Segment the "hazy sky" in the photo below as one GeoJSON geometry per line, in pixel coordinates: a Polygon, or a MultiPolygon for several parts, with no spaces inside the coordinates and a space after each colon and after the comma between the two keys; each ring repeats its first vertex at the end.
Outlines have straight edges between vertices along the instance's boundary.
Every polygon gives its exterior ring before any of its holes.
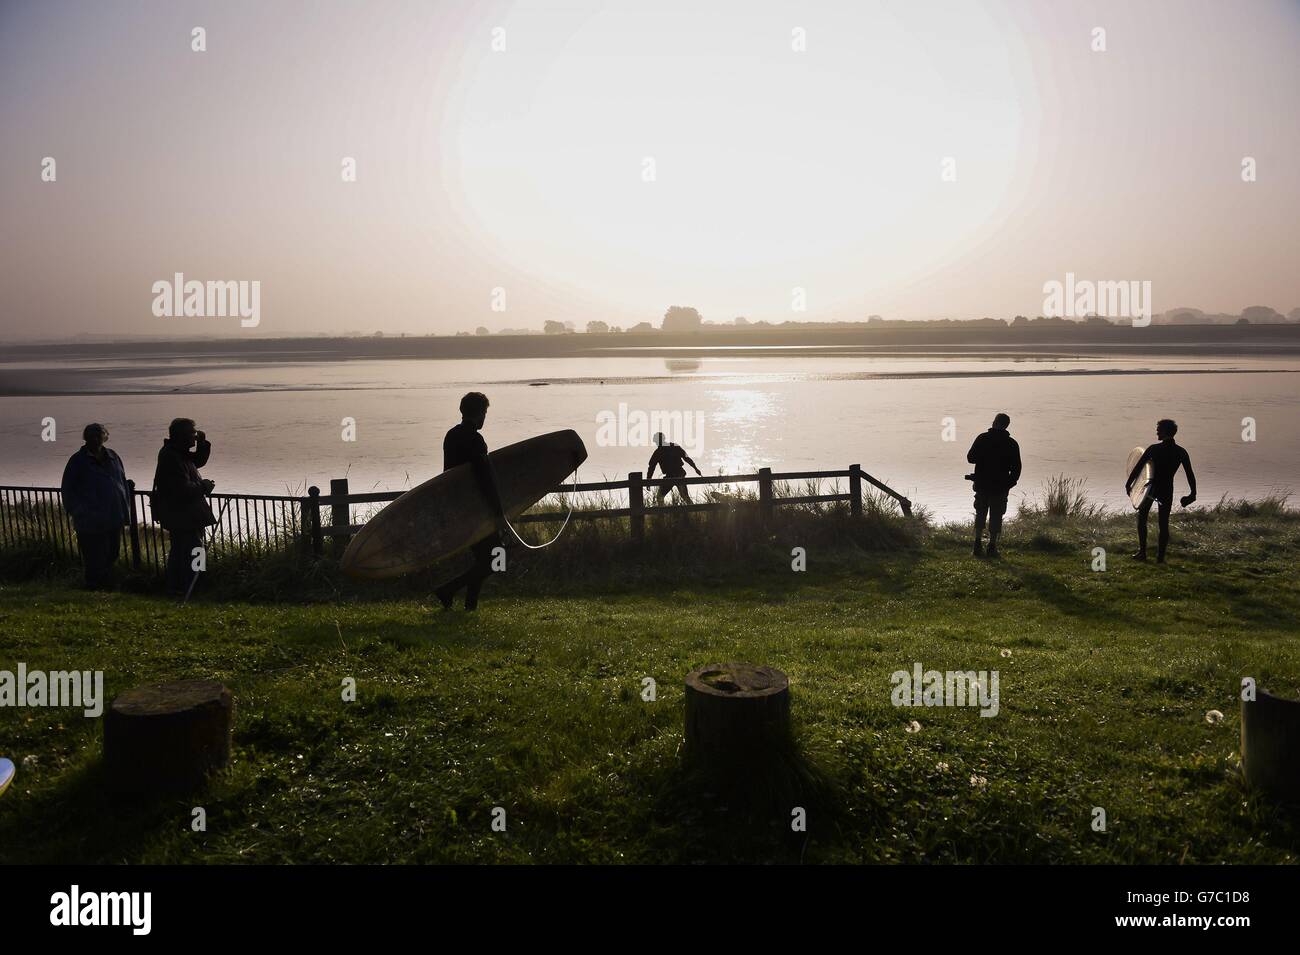
{"type": "Polygon", "coordinates": [[[545,319],[657,321],[669,304],[696,305],[708,320],[976,317],[1041,313],[1044,282],[1054,279],[1151,280],[1155,311],[1186,305],[1231,313],[1256,303],[1287,311],[1300,305],[1300,4],[1293,0],[1092,2],[712,2],[431,2],[134,2],[0,3],[0,335],[7,338],[76,334],[271,335],[353,330],[419,333],[540,326],[545,319]],[[155,318],[151,286],[179,271],[188,279],[261,281],[261,325],[250,331],[235,318],[155,318]],[[343,157],[356,158],[357,182],[342,181],[343,157]],[[1242,182],[1243,157],[1256,159],[1257,182],[1242,182]],[[206,52],[191,51],[192,28],[206,29],[206,52]],[[55,158],[57,181],[41,181],[43,158],[55,158]],[[792,312],[793,289],[805,289],[807,312],[792,312]],[[942,180],[944,157],[955,160],[956,182],[942,180]],[[492,311],[494,288],[505,289],[505,312],[492,311]],[[1105,52],[1093,52],[1095,27],[1105,28],[1105,52]]]}

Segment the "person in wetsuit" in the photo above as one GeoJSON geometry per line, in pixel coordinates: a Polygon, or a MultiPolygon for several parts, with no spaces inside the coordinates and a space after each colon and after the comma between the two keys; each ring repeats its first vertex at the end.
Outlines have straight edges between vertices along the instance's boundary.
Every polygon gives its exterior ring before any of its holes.
{"type": "Polygon", "coordinates": [[[471,392],[462,397],[459,408],[462,416],[461,423],[451,428],[443,439],[444,471],[467,463],[472,466],[477,483],[493,511],[497,522],[496,530],[471,547],[472,564],[465,572],[440,586],[435,592],[444,609],[450,610],[456,593],[465,589],[465,610],[476,610],[483,582],[492,574],[492,558],[494,549],[503,545],[502,533],[505,528],[506,518],[488,455],[488,448],[481,434],[489,404],[488,398],[483,393],[471,392]]]}
{"type": "Polygon", "coordinates": [[[658,503],[662,505],[669,491],[676,487],[680,496],[687,504],[691,502],[688,487],[684,480],[686,473],[683,462],[690,465],[701,477],[702,473],[684,449],[674,443],[666,442],[664,433],[655,433],[656,448],[650,459],[646,476],[647,483],[651,480],[657,466],[663,471],[664,478],[658,489],[658,503]]]}
{"type": "Polygon", "coordinates": [[[975,535],[973,555],[980,558],[985,555],[981,540],[987,518],[989,536],[987,557],[998,558],[997,542],[1001,528],[1001,522],[1006,510],[1009,490],[1018,482],[1022,469],[1019,445],[1008,433],[1010,418],[1004,413],[998,413],[987,431],[977,436],[968,452],[967,461],[975,465],[974,473],[968,477],[973,481],[975,516],[975,535]]]}
{"type": "Polygon", "coordinates": [[[1137,515],[1139,550],[1132,556],[1138,560],[1147,560],[1147,521],[1153,502],[1158,503],[1158,519],[1159,529],[1157,563],[1164,563],[1169,539],[1169,519],[1173,498],[1173,479],[1179,467],[1184,469],[1190,493],[1179,500],[1185,508],[1196,500],[1196,480],[1187,451],[1173,441],[1179,427],[1172,419],[1162,419],[1156,423],[1159,442],[1148,447],[1128,477],[1124,488],[1127,495],[1148,461],[1152,466],[1152,475],[1146,495],[1138,508],[1137,515]]]}

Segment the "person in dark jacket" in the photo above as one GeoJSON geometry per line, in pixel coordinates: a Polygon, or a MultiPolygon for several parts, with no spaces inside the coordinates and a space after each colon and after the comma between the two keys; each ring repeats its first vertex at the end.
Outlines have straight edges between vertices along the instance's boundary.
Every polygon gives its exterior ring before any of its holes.
{"type": "Polygon", "coordinates": [[[214,482],[202,478],[199,471],[210,459],[211,445],[192,419],[178,418],[170,423],[168,436],[159,452],[154,480],[152,503],[153,516],[170,534],[170,547],[166,570],[167,587],[175,594],[186,594],[192,582],[193,550],[201,546],[204,529],[217,522],[206,497],[214,488],[214,482]]]}
{"type": "Polygon", "coordinates": [[[1019,445],[1008,433],[1010,418],[1004,413],[997,413],[991,428],[976,437],[967,455],[968,462],[975,465],[975,472],[967,477],[973,481],[975,512],[975,537],[973,553],[976,557],[985,556],[981,540],[987,518],[989,534],[988,557],[995,558],[999,556],[997,545],[1009,490],[1017,484],[1021,473],[1021,461],[1019,445]]]}
{"type": "Polygon", "coordinates": [[[104,425],[92,422],[83,429],[84,446],[69,458],[62,476],[61,489],[64,507],[73,522],[83,563],[86,587],[94,589],[112,587],[112,568],[120,553],[122,527],[128,523],[130,511],[129,491],[123,463],[116,453],[104,445],[110,434],[104,425]]]}
{"type": "Polygon", "coordinates": [[[506,517],[488,455],[488,448],[480,432],[484,425],[490,400],[482,393],[470,392],[463,397],[459,405],[462,421],[447,432],[443,443],[445,471],[463,464],[471,464],[478,485],[497,520],[497,530],[471,547],[472,565],[468,570],[439,587],[435,592],[443,608],[450,611],[455,594],[465,589],[465,610],[476,610],[482,585],[491,574],[493,550],[503,545],[502,535],[506,528],[506,517]]]}
{"type": "Polygon", "coordinates": [[[702,477],[702,472],[684,449],[672,442],[667,442],[664,433],[656,433],[654,437],[656,447],[649,461],[646,474],[647,484],[652,479],[657,465],[663,471],[664,477],[657,491],[659,505],[663,504],[668,494],[675,486],[679,496],[689,504],[691,500],[687,484],[685,483],[686,473],[683,463],[688,464],[702,477]]]}

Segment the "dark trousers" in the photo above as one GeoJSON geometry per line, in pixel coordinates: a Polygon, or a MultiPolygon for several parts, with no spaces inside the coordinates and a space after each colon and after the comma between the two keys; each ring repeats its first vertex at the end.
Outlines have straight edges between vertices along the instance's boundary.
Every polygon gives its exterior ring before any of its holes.
{"type": "Polygon", "coordinates": [[[99,533],[77,533],[78,547],[82,557],[86,586],[90,588],[104,588],[111,587],[113,582],[113,564],[118,560],[121,544],[121,530],[117,528],[113,530],[99,533]]]}
{"type": "Polygon", "coordinates": [[[195,573],[192,568],[193,556],[193,549],[202,545],[202,534],[201,530],[173,529],[169,531],[170,547],[166,567],[166,582],[169,591],[175,594],[183,594],[188,592],[195,573]]]}
{"type": "Polygon", "coordinates": [[[492,573],[493,550],[502,545],[499,536],[494,533],[471,547],[472,564],[465,572],[438,588],[437,593],[446,600],[452,599],[461,589],[465,589],[465,609],[470,610],[476,609],[480,592],[485,581],[492,573]]]}
{"type": "Polygon", "coordinates": [[[975,536],[977,542],[981,538],[987,521],[990,544],[994,543],[1000,533],[1002,519],[1006,510],[1008,497],[1007,492],[983,492],[977,491],[974,498],[975,510],[975,536]]]}
{"type": "Polygon", "coordinates": [[[1169,539],[1169,523],[1171,507],[1171,503],[1157,499],[1148,494],[1139,506],[1137,514],[1139,547],[1140,552],[1145,553],[1147,548],[1147,526],[1148,516],[1154,502],[1158,504],[1158,524],[1159,528],[1158,545],[1158,557],[1164,558],[1169,539]]]}
{"type": "Polygon", "coordinates": [[[680,497],[688,503],[691,502],[688,486],[685,482],[685,474],[666,476],[658,488],[658,503],[662,504],[672,489],[676,487],[680,497]]]}

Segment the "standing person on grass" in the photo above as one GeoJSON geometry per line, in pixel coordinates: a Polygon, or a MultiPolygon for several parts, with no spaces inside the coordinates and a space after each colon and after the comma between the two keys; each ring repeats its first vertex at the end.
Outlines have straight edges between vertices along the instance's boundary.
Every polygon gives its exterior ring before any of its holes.
{"type": "Polygon", "coordinates": [[[498,522],[496,530],[471,547],[472,563],[466,571],[439,587],[435,593],[444,610],[450,610],[455,596],[461,589],[465,590],[465,610],[476,611],[482,585],[491,574],[493,550],[503,545],[503,535],[506,530],[506,519],[488,453],[486,442],[480,433],[484,425],[489,403],[488,398],[483,393],[471,392],[462,397],[459,408],[463,420],[448,431],[443,442],[445,471],[464,464],[470,464],[478,486],[498,522]]]}
{"type": "Polygon", "coordinates": [[[1156,426],[1158,442],[1147,448],[1128,477],[1124,488],[1127,495],[1148,461],[1152,466],[1152,477],[1145,496],[1138,508],[1137,517],[1139,549],[1133,556],[1136,560],[1147,561],[1147,521],[1153,503],[1158,504],[1158,523],[1159,529],[1157,563],[1164,563],[1169,539],[1169,520],[1173,499],[1173,481],[1179,466],[1184,469],[1190,493],[1179,500],[1184,509],[1197,499],[1196,480],[1187,451],[1173,441],[1179,426],[1171,419],[1161,419],[1156,426]]]}
{"type": "Polygon", "coordinates": [[[976,466],[971,477],[974,486],[975,524],[974,557],[985,556],[981,540],[987,518],[989,537],[987,556],[991,558],[999,557],[997,542],[1001,529],[1001,522],[1006,510],[1009,490],[1018,482],[1021,472],[1021,461],[1019,445],[1008,433],[1010,418],[1004,413],[998,413],[987,431],[977,436],[967,455],[968,462],[976,466]]]}
{"type": "Polygon", "coordinates": [[[170,535],[170,547],[166,568],[166,581],[169,592],[179,596],[187,594],[193,581],[193,551],[201,546],[204,530],[217,522],[207,499],[214,487],[214,482],[202,478],[199,469],[209,461],[211,446],[204,432],[197,429],[193,418],[176,418],[169,425],[168,436],[158,454],[152,497],[153,516],[170,535]]]}
{"type": "Polygon", "coordinates": [[[103,424],[91,423],[83,429],[84,446],[69,458],[62,476],[61,494],[65,510],[72,519],[83,563],[86,587],[92,589],[110,589],[113,581],[113,567],[120,553],[122,529],[128,522],[130,511],[129,491],[123,463],[116,453],[105,446],[110,433],[103,424]]]}

